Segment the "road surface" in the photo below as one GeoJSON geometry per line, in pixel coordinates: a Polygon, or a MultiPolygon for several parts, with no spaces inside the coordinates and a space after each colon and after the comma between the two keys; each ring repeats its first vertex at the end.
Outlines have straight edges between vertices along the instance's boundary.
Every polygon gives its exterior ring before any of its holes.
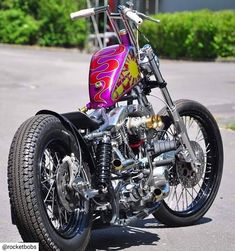
{"type": "MultiPolygon", "coordinates": [[[[22,241],[15,226],[11,225],[6,176],[7,158],[10,144],[15,131],[23,121],[42,109],[50,109],[60,112],[74,111],[88,102],[88,89],[87,85],[90,55],[84,54],[74,50],[40,49],[25,47],[15,47],[0,45],[0,169],[1,173],[0,178],[0,242],[9,242],[22,241]]],[[[172,250],[192,250],[223,251],[235,250],[235,191],[234,187],[235,173],[235,132],[221,128],[221,132],[223,137],[225,157],[224,172],[221,186],[214,204],[206,215],[197,225],[181,228],[168,228],[159,224],[151,217],[137,223],[131,227],[121,228],[114,228],[94,231],[92,235],[88,250],[133,250],[142,251],[159,250],[163,251],[172,250]]],[[[162,60],[161,65],[162,72],[167,82],[173,99],[188,98],[201,102],[209,108],[222,126],[235,120],[235,63],[196,62],[172,61],[162,60]]],[[[159,101],[153,98],[154,106],[160,110],[159,101]]],[[[159,95],[158,91],[154,91],[155,95],[159,95]]]]}

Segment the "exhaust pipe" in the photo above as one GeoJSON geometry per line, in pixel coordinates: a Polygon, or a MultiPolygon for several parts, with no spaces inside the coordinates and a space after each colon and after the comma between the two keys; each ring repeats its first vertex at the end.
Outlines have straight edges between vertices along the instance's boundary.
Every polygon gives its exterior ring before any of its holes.
{"type": "Polygon", "coordinates": [[[113,166],[116,171],[119,171],[123,169],[127,169],[128,167],[128,169],[132,167],[136,164],[135,161],[136,160],[130,159],[126,159],[122,161],[119,159],[114,159],[112,163],[113,166]]]}
{"type": "Polygon", "coordinates": [[[159,187],[154,190],[153,193],[153,199],[157,202],[161,200],[162,200],[168,196],[170,192],[170,188],[169,184],[165,184],[163,187],[159,188],[159,187]]]}

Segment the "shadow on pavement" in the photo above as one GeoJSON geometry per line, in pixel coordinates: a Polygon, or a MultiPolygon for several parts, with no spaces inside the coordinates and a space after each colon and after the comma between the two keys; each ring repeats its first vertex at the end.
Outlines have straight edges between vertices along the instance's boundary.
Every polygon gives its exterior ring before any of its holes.
{"type": "MultiPolygon", "coordinates": [[[[160,223],[155,219],[153,218],[149,218],[151,219],[147,219],[139,221],[134,224],[132,224],[132,227],[142,228],[146,229],[151,228],[172,228],[160,223]]],[[[212,221],[212,219],[207,217],[202,217],[204,218],[201,218],[198,222],[193,225],[191,225],[191,227],[194,226],[200,225],[208,223],[212,221]]]]}
{"type": "MultiPolygon", "coordinates": [[[[157,246],[157,243],[160,239],[158,235],[147,230],[159,228],[170,228],[160,223],[153,218],[149,219],[141,220],[133,224],[129,227],[110,227],[102,229],[97,230],[93,230],[92,233],[91,239],[87,248],[86,251],[105,250],[124,250],[131,247],[135,250],[135,247],[142,245],[149,246],[157,246]]],[[[193,225],[194,226],[206,224],[213,220],[204,216],[203,218],[193,225]]]]}
{"type": "Polygon", "coordinates": [[[110,227],[112,228],[108,228],[101,230],[96,230],[92,232],[92,234],[90,242],[86,250],[86,251],[105,250],[125,250],[126,248],[133,247],[133,250],[135,250],[135,247],[142,245],[150,246],[156,246],[158,241],[160,240],[160,239],[157,234],[149,232],[144,230],[138,229],[131,227],[110,227]]]}

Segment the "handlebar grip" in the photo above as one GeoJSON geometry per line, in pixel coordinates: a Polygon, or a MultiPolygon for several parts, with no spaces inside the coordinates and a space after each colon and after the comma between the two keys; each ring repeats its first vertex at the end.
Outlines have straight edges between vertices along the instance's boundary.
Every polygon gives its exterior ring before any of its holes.
{"type": "Polygon", "coordinates": [[[131,10],[127,10],[125,14],[127,17],[138,25],[140,25],[143,21],[144,20],[137,15],[139,14],[137,14],[131,10]]]}
{"type": "Polygon", "coordinates": [[[75,12],[71,13],[70,16],[72,20],[77,20],[75,19],[89,17],[95,15],[95,8],[88,8],[90,9],[85,9],[75,12]]]}

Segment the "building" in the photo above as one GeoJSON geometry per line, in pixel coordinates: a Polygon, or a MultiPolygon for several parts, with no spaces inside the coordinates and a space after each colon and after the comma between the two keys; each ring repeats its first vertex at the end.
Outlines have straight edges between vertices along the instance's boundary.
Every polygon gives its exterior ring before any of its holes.
{"type": "Polygon", "coordinates": [[[235,9],[235,1],[233,0],[159,0],[153,1],[157,2],[155,11],[158,12],[169,12],[184,11],[188,11],[204,9],[208,9],[216,11],[216,10],[231,9],[235,9]]]}
{"type": "MultiPolygon", "coordinates": [[[[149,14],[155,14],[160,12],[164,13],[165,12],[190,11],[195,10],[205,9],[216,10],[231,9],[235,9],[235,0],[128,0],[134,4],[134,8],[144,13],[149,14]]],[[[92,17],[92,25],[90,37],[90,41],[93,41],[94,47],[98,47],[103,48],[114,34],[110,29],[106,15],[96,15],[96,17],[92,17]]],[[[87,0],[87,7],[96,7],[109,4],[113,12],[117,11],[117,7],[119,4],[124,5],[129,1],[127,0],[117,0],[119,1],[111,0],[87,0]]]]}
{"type": "MultiPolygon", "coordinates": [[[[129,0],[129,1],[134,3],[136,9],[137,9],[145,13],[154,14],[160,12],[168,12],[185,11],[189,11],[203,9],[217,10],[230,9],[235,9],[235,1],[233,0],[129,0]]],[[[123,0],[115,1],[110,0],[110,2],[113,6],[117,7],[118,4],[124,4],[128,1],[127,0],[123,0]]]]}

